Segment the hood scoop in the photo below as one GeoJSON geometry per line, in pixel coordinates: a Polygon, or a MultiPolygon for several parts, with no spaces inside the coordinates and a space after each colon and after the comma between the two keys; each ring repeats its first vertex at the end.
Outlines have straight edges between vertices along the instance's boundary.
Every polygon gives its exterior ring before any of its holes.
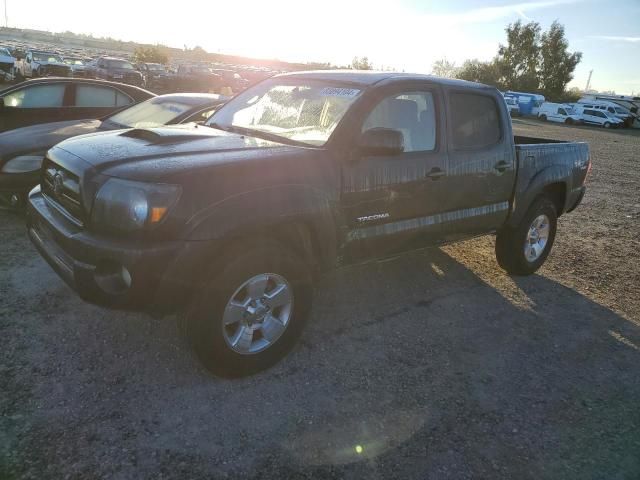
{"type": "Polygon", "coordinates": [[[154,145],[172,144],[181,143],[198,140],[205,138],[211,138],[210,134],[204,132],[200,133],[194,130],[190,130],[163,128],[148,129],[140,128],[136,128],[122,132],[119,136],[142,140],[154,145]]]}

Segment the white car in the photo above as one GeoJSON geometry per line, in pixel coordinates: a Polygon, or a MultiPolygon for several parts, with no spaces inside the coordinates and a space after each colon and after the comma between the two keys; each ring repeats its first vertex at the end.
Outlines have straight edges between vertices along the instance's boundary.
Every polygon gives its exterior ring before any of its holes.
{"type": "Polygon", "coordinates": [[[539,108],[538,117],[542,120],[570,124],[579,124],[583,122],[583,118],[575,112],[572,106],[567,104],[554,103],[550,102],[544,102],[539,108]]]}
{"type": "Polygon", "coordinates": [[[580,114],[585,124],[598,125],[607,128],[615,128],[624,126],[624,121],[618,118],[604,110],[586,108],[577,103],[575,106],[575,111],[580,114]]]}
{"type": "Polygon", "coordinates": [[[505,102],[507,106],[507,108],[511,117],[520,116],[520,110],[519,105],[515,98],[513,97],[504,97],[505,102]]]}

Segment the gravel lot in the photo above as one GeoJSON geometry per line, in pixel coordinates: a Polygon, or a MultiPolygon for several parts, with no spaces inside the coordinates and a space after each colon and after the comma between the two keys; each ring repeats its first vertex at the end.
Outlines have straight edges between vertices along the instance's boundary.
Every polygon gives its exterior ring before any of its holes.
{"type": "Polygon", "coordinates": [[[28,242],[21,217],[0,211],[0,235],[3,249],[0,264],[0,478],[123,478],[197,478],[534,479],[640,479],[640,133],[551,125],[528,120],[515,120],[517,134],[589,141],[594,165],[586,198],[578,211],[561,218],[555,247],[544,269],[529,278],[510,278],[497,267],[490,237],[341,270],[323,279],[317,291],[313,317],[300,345],[285,361],[269,371],[250,378],[230,381],[213,378],[200,367],[177,332],[175,317],[156,319],[141,314],[114,312],[82,303],[50,269],[28,242]]]}

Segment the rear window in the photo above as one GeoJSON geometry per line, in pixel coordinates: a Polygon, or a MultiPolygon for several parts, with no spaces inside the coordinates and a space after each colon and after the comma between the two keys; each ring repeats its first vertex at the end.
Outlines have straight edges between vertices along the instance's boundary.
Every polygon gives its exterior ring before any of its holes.
{"type": "Polygon", "coordinates": [[[452,143],[455,148],[470,149],[480,149],[496,144],[501,138],[500,118],[497,105],[494,99],[488,96],[468,93],[451,93],[450,98],[450,105],[452,132],[452,143]]]}

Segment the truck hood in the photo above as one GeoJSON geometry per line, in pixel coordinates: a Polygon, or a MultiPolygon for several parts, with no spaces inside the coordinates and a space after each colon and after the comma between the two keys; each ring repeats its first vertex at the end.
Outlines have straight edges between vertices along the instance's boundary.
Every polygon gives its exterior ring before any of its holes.
{"type": "Polygon", "coordinates": [[[306,150],[306,148],[286,145],[253,137],[231,133],[203,126],[184,125],[160,127],[149,129],[132,129],[103,132],[72,138],[57,145],[51,152],[55,155],[55,149],[63,150],[91,165],[94,172],[112,176],[149,181],[160,181],[168,176],[189,170],[208,167],[218,164],[246,160],[254,160],[267,154],[306,150]]]}
{"type": "Polygon", "coordinates": [[[0,55],[0,63],[7,63],[14,64],[16,60],[15,58],[10,56],[0,55]]]}
{"type": "Polygon", "coordinates": [[[57,143],[72,137],[97,131],[102,125],[101,120],[77,120],[39,124],[15,129],[0,133],[0,161],[7,160],[19,155],[31,154],[44,152],[57,143]]]}

